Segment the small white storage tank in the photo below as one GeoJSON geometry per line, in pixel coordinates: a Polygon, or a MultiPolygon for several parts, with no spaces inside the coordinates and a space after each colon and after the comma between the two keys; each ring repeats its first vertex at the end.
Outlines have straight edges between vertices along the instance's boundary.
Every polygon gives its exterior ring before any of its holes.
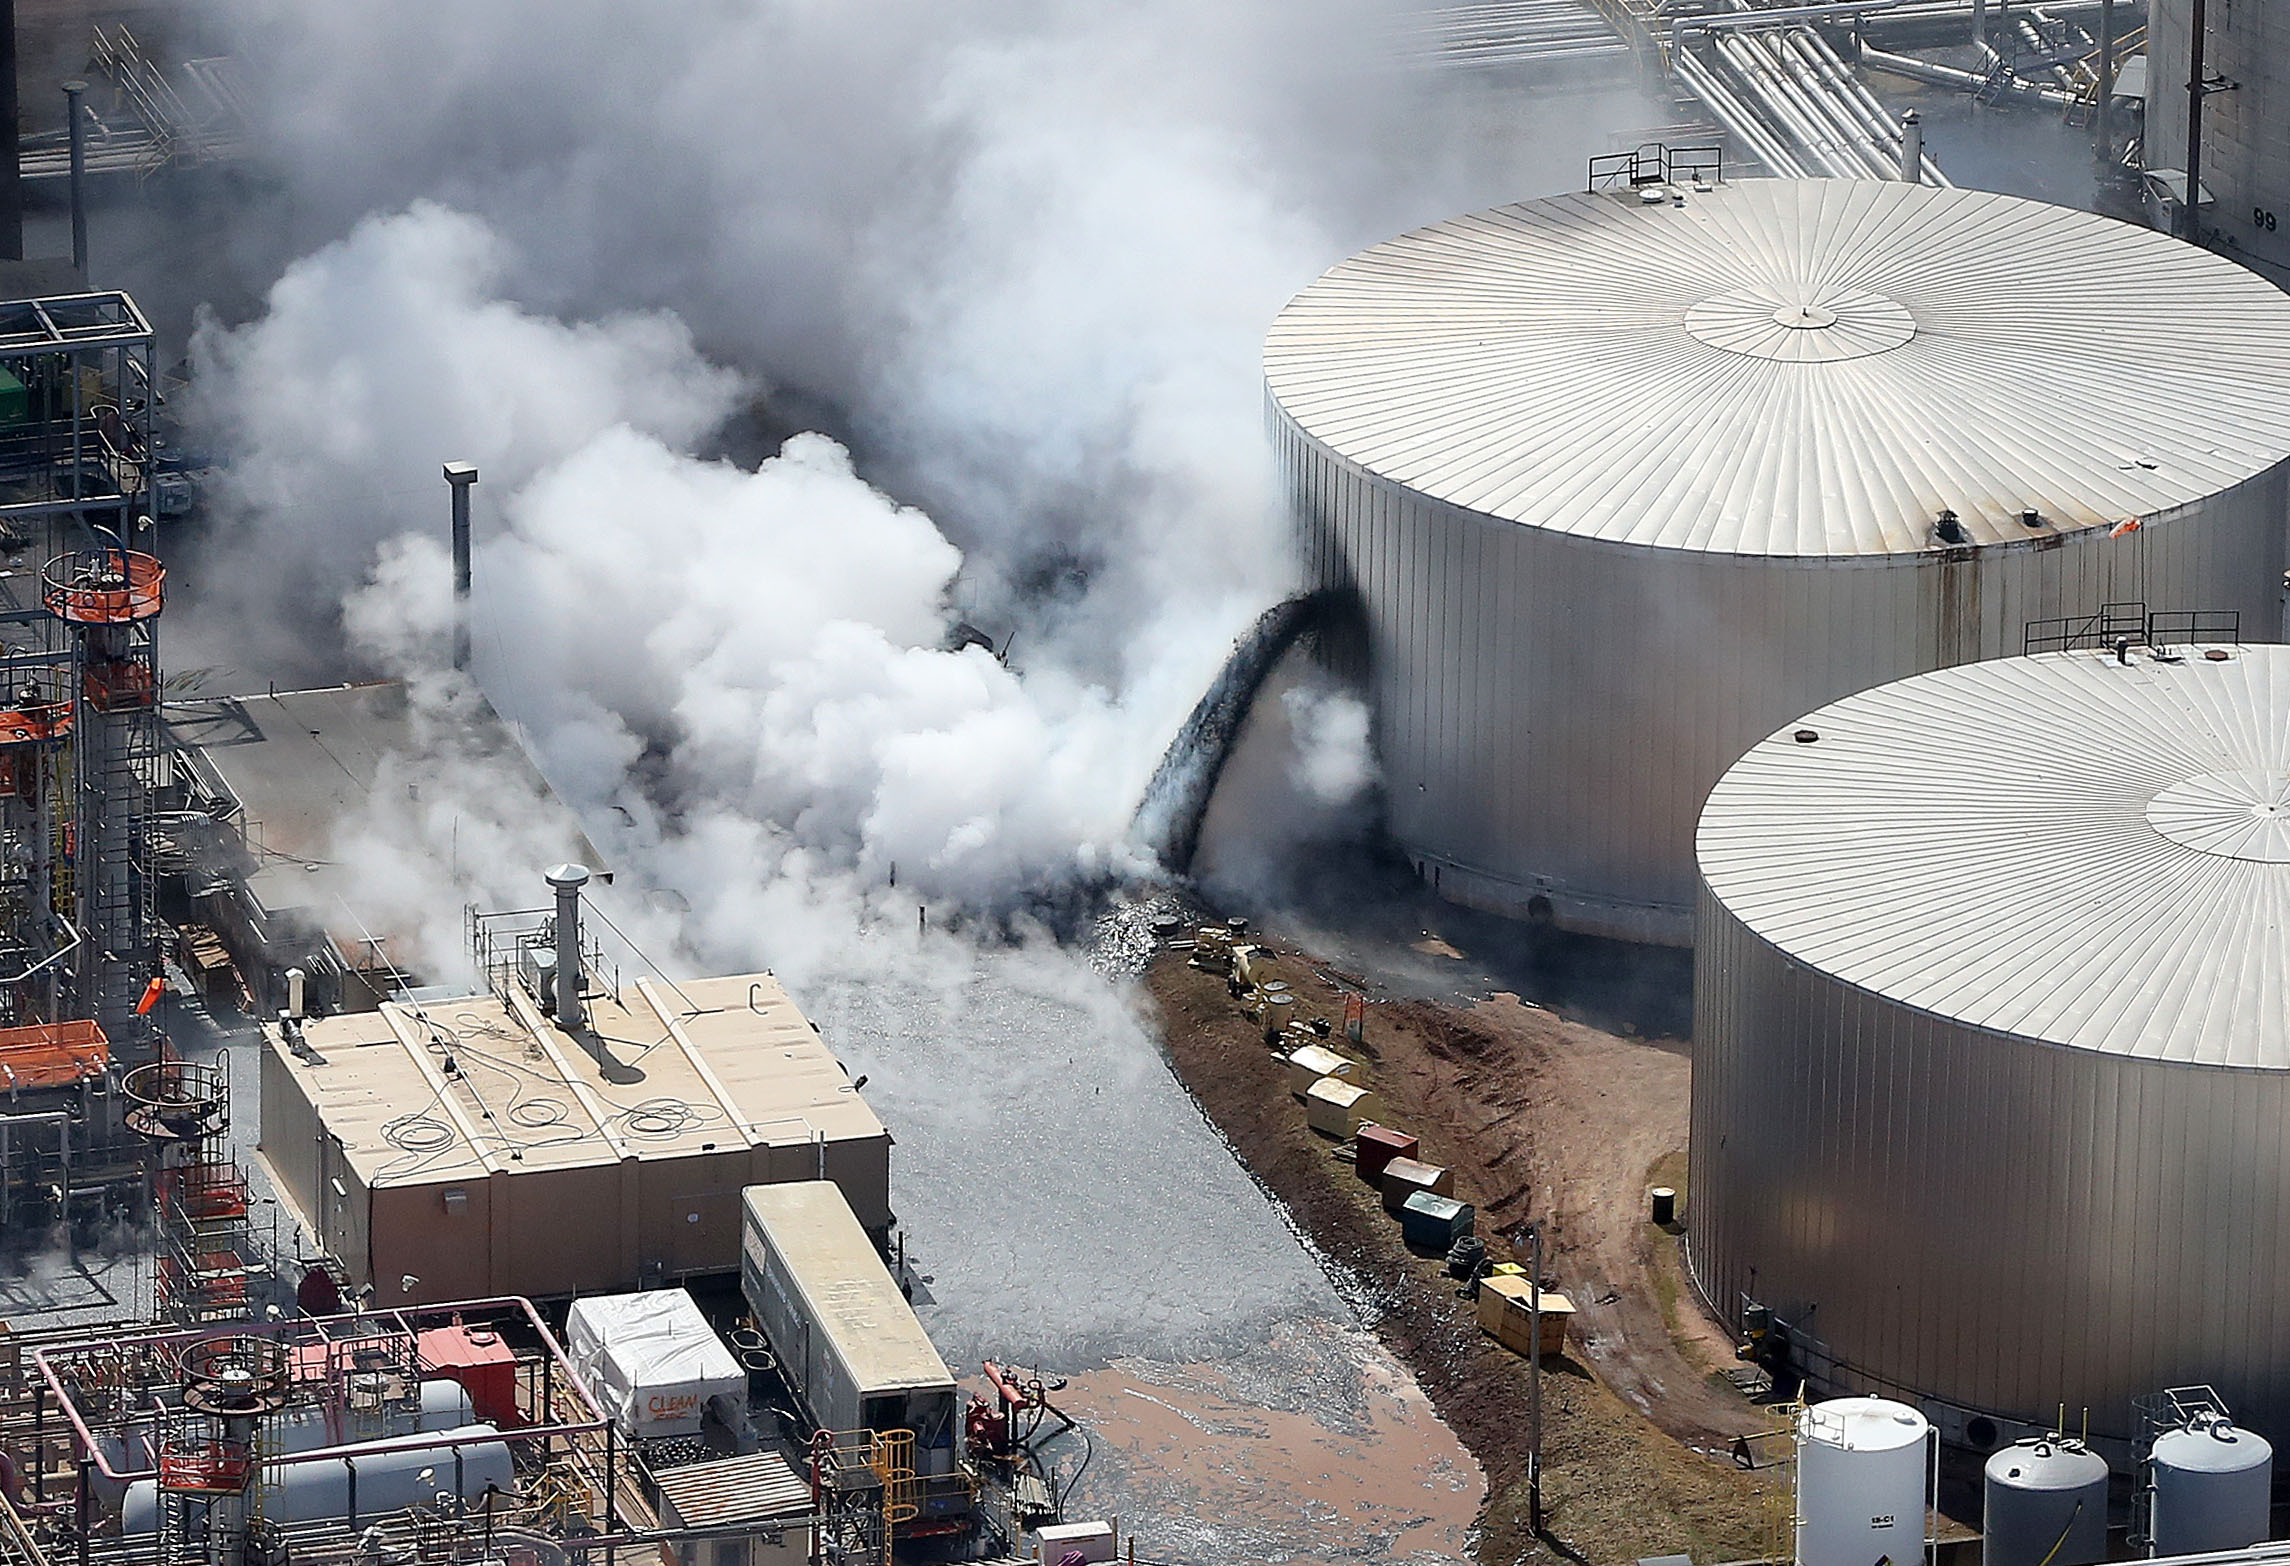
{"type": "Polygon", "coordinates": [[[2290,453],[2290,296],[2231,261],[2140,227],[2001,194],[1874,181],[1761,179],[1677,192],[1649,206],[1636,190],[1534,200],[1448,220],[1377,245],[1328,271],[1279,314],[1264,349],[1271,422],[1314,579],[1358,592],[1366,640],[1329,656],[1369,691],[1392,830],[1431,884],[1453,900],[1606,933],[1683,944],[1692,932],[1695,821],[1707,791],[1750,744],[1821,703],[1924,670],[2029,651],[2031,626],[2135,602],[2158,614],[2219,613],[2246,639],[2278,640],[2290,453]]]}
{"type": "Polygon", "coordinates": [[[1982,1566],[2098,1566],[2107,1559],[2108,1464],[2076,1439],[2055,1435],[2023,1440],[1990,1456],[1984,1470],[1982,1566]]]}
{"type": "Polygon", "coordinates": [[[2273,1448],[2264,1438],[2215,1416],[2203,1414],[2182,1429],[2165,1432],[2154,1440],[2149,1467],[2153,1512],[2154,1554],[2167,1557],[2236,1550],[2264,1541],[2269,1535],[2273,1448]]]}
{"type": "Polygon", "coordinates": [[[1916,1560],[1924,1551],[1931,1426],[1916,1409],[1887,1399],[1852,1397],[1811,1405],[1798,1416],[1796,1566],[1866,1566],[1886,1557],[1899,1564],[1916,1560]]]}

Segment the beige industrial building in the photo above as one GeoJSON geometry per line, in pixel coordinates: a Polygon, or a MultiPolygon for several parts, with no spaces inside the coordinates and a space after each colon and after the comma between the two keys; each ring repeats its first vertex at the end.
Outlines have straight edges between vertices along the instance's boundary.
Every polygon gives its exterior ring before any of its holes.
{"type": "Polygon", "coordinates": [[[559,1296],[732,1271],[739,1267],[742,1187],[796,1180],[831,1179],[878,1244],[889,1230],[888,1132],[783,988],[767,974],[670,983],[649,977],[590,999],[581,1029],[561,1031],[517,982],[500,982],[493,994],[383,1006],[305,1023],[290,1037],[272,1029],[263,1053],[261,1155],[308,1230],[382,1306],[504,1295],[559,1296]]]}
{"type": "Polygon", "coordinates": [[[182,903],[170,910],[176,923],[211,927],[260,1015],[273,1015],[286,999],[286,970],[301,968],[311,1011],[368,1009],[406,985],[422,983],[417,939],[361,894],[355,869],[339,858],[337,832],[392,798],[413,802],[440,759],[482,770],[510,815],[540,825],[526,849],[581,862],[603,883],[613,878],[570,810],[554,797],[510,730],[480,694],[447,710],[424,709],[398,682],[374,682],[298,691],[168,702],[162,714],[170,745],[172,788],[165,836],[163,899],[180,883],[182,903]]]}

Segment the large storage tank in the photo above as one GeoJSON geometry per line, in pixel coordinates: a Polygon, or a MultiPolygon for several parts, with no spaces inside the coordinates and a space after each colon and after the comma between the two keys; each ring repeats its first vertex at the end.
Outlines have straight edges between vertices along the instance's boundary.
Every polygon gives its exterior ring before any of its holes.
{"type": "Polygon", "coordinates": [[[1774,1310],[1816,1387],[1900,1389],[1926,1406],[2032,1423],[2087,1408],[2094,1435],[2131,1438],[2134,1396],[2207,1382],[2259,1432],[2290,1430],[2290,1097],[2290,647],[2061,652],[1930,672],[1816,710],[1750,749],[1712,793],[1701,823],[1688,1259],[1703,1295],[1737,1323],[1749,1299],[1774,1310]]]}
{"type": "Polygon", "coordinates": [[[1992,1455],[1984,1466],[1981,1566],[2098,1566],[2107,1559],[2109,1466],[2077,1440],[2054,1435],[2020,1441],[1992,1455]]]}
{"type": "Polygon", "coordinates": [[[1930,1425],[1915,1409],[1886,1399],[1855,1397],[1815,1404],[1801,1411],[1797,1423],[1798,1485],[1794,1559],[1798,1566],[1863,1566],[1886,1559],[1902,1563],[1924,1553],[1930,1425]]]}
{"type": "Polygon", "coordinates": [[[2239,1550],[2269,1538],[2273,1448],[2264,1438],[2220,1418],[2204,1417],[2155,1438],[2149,1460],[2154,1554],[2169,1557],[2239,1550]]]}
{"type": "Polygon", "coordinates": [[[1850,692],[1924,670],[2026,651],[2032,622],[2095,614],[2111,602],[2231,615],[2244,638],[2277,638],[2290,443],[2290,298],[2234,263],[2135,226],[2003,195],[1869,181],[1746,181],[1645,204],[1635,195],[1569,195],[1456,218],[1376,246],[1330,270],[1282,311],[1265,347],[1271,418],[1318,579],[1357,586],[1367,617],[1365,667],[1394,832],[1444,894],[1462,901],[1627,936],[1681,942],[1691,933],[1694,823],[1708,790],[1741,751],[1788,718],[1850,692]]]}
{"type": "MultiPolygon", "coordinates": [[[[2203,229],[2230,248],[2274,267],[2290,267],[2290,7],[2262,0],[2231,4],[2209,4],[2204,67],[2206,78],[2224,86],[2205,97],[2201,179],[2214,201],[2201,215],[2203,229]]],[[[2192,0],[2151,0],[2145,144],[2148,168],[2184,171],[2191,55],[2192,0]]]]}

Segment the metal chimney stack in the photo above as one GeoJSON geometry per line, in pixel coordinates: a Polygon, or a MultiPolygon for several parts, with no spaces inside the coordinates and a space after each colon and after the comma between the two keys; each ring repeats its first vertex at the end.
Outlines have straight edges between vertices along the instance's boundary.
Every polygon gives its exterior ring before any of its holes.
{"type": "Polygon", "coordinates": [[[470,658],[471,534],[469,491],[479,478],[477,466],[467,462],[447,462],[442,471],[451,491],[451,526],[454,590],[453,668],[466,671],[470,658]]]}
{"type": "Polygon", "coordinates": [[[1923,138],[1920,113],[1910,109],[1902,115],[1902,152],[1899,179],[1903,182],[1915,184],[1922,182],[1923,150],[1923,138]]]}
{"type": "Polygon", "coordinates": [[[69,163],[69,196],[73,267],[83,288],[88,286],[89,249],[85,181],[85,132],[87,113],[84,102],[89,83],[75,79],[61,84],[67,100],[69,163]]]}
{"type": "Polygon", "coordinates": [[[546,879],[555,892],[556,1001],[554,1014],[559,1028],[574,1032],[584,1025],[581,995],[582,965],[580,934],[581,889],[590,880],[590,871],[584,865],[567,862],[547,871],[546,879]]]}

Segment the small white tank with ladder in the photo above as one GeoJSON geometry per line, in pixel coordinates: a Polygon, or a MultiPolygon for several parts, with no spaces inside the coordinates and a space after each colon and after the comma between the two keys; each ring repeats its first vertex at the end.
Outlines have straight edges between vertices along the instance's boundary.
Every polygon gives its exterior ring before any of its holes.
{"type": "Polygon", "coordinates": [[[1931,1425],[1916,1409],[1887,1399],[1852,1396],[1804,1408],[1796,1423],[1798,1462],[1795,1549],[1797,1566],[1867,1566],[1887,1557],[1896,1566],[1907,1566],[1922,1554],[1926,1545],[1928,1480],[1934,1450],[1931,1425]]]}

